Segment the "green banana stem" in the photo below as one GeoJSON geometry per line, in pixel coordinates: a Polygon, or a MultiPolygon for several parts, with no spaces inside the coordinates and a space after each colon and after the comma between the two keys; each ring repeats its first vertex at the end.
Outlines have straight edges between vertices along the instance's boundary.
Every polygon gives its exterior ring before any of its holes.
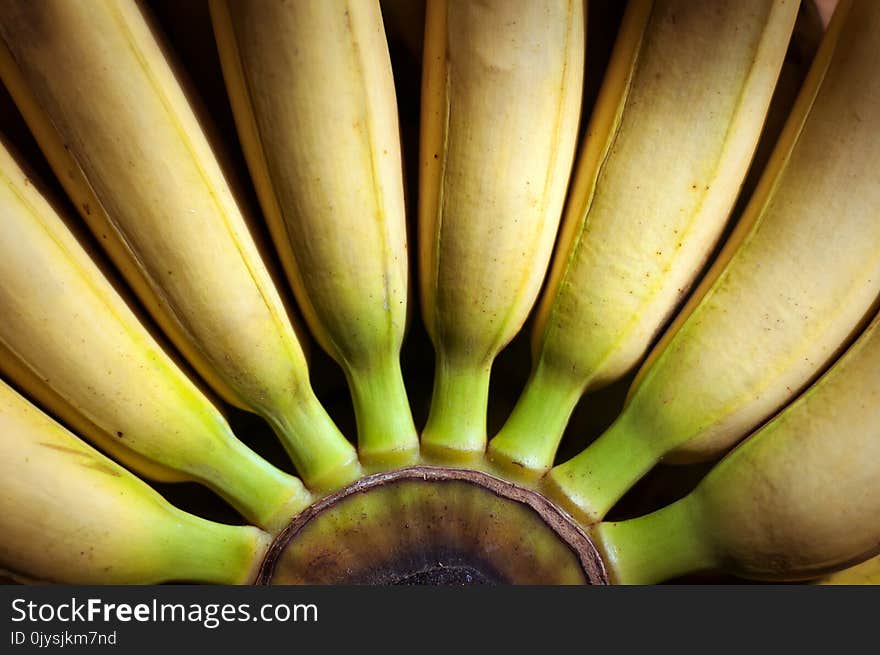
{"type": "Polygon", "coordinates": [[[569,419],[579,400],[583,389],[580,382],[567,376],[556,375],[540,362],[533,372],[513,411],[500,432],[489,442],[489,455],[492,460],[505,465],[515,465],[542,472],[551,468],[569,419]]]}
{"type": "Polygon", "coordinates": [[[620,522],[606,522],[596,525],[593,530],[593,537],[603,556],[612,583],[630,585],[647,585],[659,583],[679,576],[718,567],[718,556],[708,532],[701,529],[695,496],[689,496],[647,515],[620,522]]]}
{"type": "Polygon", "coordinates": [[[391,356],[377,359],[376,365],[366,370],[350,369],[348,377],[358,428],[358,450],[361,462],[372,467],[389,468],[415,463],[418,457],[419,443],[398,358],[391,356]]]}
{"type": "Polygon", "coordinates": [[[438,354],[437,358],[432,401],[428,420],[422,434],[422,453],[427,457],[450,463],[471,463],[484,454],[486,446],[486,426],[488,407],[488,398],[491,363],[482,363],[475,365],[470,362],[449,360],[438,354]]]}
{"type": "Polygon", "coordinates": [[[332,491],[357,479],[362,473],[355,449],[340,433],[337,427],[311,390],[307,389],[294,399],[281,415],[268,415],[268,420],[279,436],[299,475],[309,490],[318,494],[332,491]]]}
{"type": "Polygon", "coordinates": [[[165,528],[155,536],[163,559],[160,573],[164,575],[163,579],[199,583],[230,584],[249,584],[253,582],[271,539],[269,535],[254,527],[226,525],[209,521],[188,513],[173,509],[174,520],[160,523],[165,528]]]}
{"type": "Polygon", "coordinates": [[[205,455],[204,466],[209,472],[201,481],[232,505],[249,521],[273,534],[277,533],[289,523],[290,519],[311,503],[312,497],[300,480],[286,474],[269,463],[237,440],[229,440],[223,444],[222,450],[205,455]],[[235,481],[220,487],[211,480],[235,481]]]}
{"type": "Polygon", "coordinates": [[[629,415],[623,414],[611,427],[578,455],[551,469],[545,477],[543,482],[547,494],[554,498],[580,521],[589,524],[599,522],[619,499],[661,459],[665,446],[662,438],[648,439],[630,425],[629,415]]]}

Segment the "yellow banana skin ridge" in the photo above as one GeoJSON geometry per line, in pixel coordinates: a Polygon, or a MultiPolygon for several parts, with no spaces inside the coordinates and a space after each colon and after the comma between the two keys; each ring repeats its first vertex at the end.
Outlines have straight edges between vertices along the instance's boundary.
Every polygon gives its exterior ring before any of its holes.
{"type": "Polygon", "coordinates": [[[156,321],[197,371],[227,402],[262,415],[276,430],[308,488],[319,492],[342,484],[360,475],[355,450],[339,432],[311,391],[304,356],[284,305],[259,254],[248,225],[179,78],[142,7],[129,0],[72,3],[60,0],[35,3],[5,0],[0,5],[0,73],[55,172],[90,228],[156,321]]]}

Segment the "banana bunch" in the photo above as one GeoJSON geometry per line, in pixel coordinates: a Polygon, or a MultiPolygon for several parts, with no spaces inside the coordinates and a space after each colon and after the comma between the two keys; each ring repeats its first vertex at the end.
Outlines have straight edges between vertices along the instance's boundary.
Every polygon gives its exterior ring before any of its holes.
{"type": "Polygon", "coordinates": [[[464,553],[515,580],[651,584],[698,572],[725,572],[754,581],[871,582],[880,538],[880,496],[871,492],[880,464],[880,6],[869,0],[840,0],[768,161],[756,159],[799,16],[799,4],[781,0],[629,0],[594,107],[585,104],[589,6],[585,0],[429,0],[424,4],[338,0],[212,0],[202,28],[213,30],[236,134],[220,134],[146,4],[133,0],[0,0],[0,76],[74,209],[69,211],[0,134],[0,554],[0,567],[19,580],[82,584],[324,582],[418,579],[426,563],[464,553]],[[678,500],[616,520],[609,512],[659,463],[709,463],[705,477],[678,500]],[[532,371],[504,426],[489,440],[487,421],[493,364],[528,323],[532,371]],[[581,397],[635,375],[612,425],[578,455],[560,462],[560,444],[581,397]],[[306,350],[311,336],[348,389],[358,434],[343,435],[312,387],[306,350]],[[421,72],[419,153],[402,147],[398,99],[419,91],[401,83],[384,29],[388,19],[421,72]],[[164,482],[204,484],[240,514],[245,526],[210,521],[162,497],[164,482]],[[232,408],[256,415],[286,448],[293,470],[277,469],[246,436],[232,408]],[[405,370],[433,380],[429,411],[420,427],[405,370]],[[260,210],[251,208],[230,149],[239,146],[260,210]],[[433,371],[405,360],[421,333],[433,371]],[[412,16],[424,17],[424,38],[411,30],[412,16]]]}

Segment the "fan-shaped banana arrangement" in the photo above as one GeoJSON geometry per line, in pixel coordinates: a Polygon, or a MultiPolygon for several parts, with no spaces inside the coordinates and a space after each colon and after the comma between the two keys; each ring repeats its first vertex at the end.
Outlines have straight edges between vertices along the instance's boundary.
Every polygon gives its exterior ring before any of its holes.
{"type": "Polygon", "coordinates": [[[629,0],[596,103],[584,101],[590,7],[584,0],[430,0],[417,6],[362,0],[212,0],[197,29],[213,30],[237,134],[219,132],[202,102],[145,1],[0,0],[0,76],[69,203],[13,149],[7,124],[0,153],[0,567],[19,580],[79,584],[181,582],[236,584],[456,582],[652,584],[699,572],[724,572],[745,580],[870,583],[880,540],[880,297],[880,3],[840,0],[775,146],[764,132],[778,80],[806,13],[790,0],[629,0]],[[532,338],[531,373],[500,431],[486,439],[492,365],[518,333],[532,338]],[[321,349],[310,365],[348,385],[357,432],[346,436],[313,390],[298,313],[321,349]],[[617,416],[601,435],[578,433],[569,422],[579,401],[635,375],[617,416]],[[669,502],[640,497],[637,482],[661,463],[706,463],[707,474],[669,502]],[[240,514],[242,526],[210,521],[181,497],[163,498],[166,483],[200,482],[240,514]],[[405,95],[421,105],[419,152],[402,148],[397,106],[405,95]],[[280,470],[258,437],[262,427],[281,441],[293,464],[280,470]],[[382,13],[391,20],[403,47],[389,49],[382,13]],[[582,452],[564,461],[559,452],[564,432],[582,452]],[[412,30],[412,16],[424,16],[424,38],[412,30]],[[613,512],[625,496],[630,519],[613,512]],[[262,418],[247,423],[234,407],[262,418]]]}

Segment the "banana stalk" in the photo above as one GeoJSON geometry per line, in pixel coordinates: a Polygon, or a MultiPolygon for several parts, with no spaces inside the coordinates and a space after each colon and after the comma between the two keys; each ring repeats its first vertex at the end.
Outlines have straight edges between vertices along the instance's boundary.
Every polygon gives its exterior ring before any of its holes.
{"type": "Polygon", "coordinates": [[[582,453],[550,470],[545,479],[545,490],[585,522],[600,520],[625,491],[661,458],[674,462],[706,461],[720,455],[791,400],[835,360],[871,314],[880,294],[880,141],[876,138],[880,125],[880,4],[842,1],[838,8],[763,176],[737,226],[710,271],[639,370],[621,414],[610,428],[582,453]]]}
{"type": "Polygon", "coordinates": [[[418,455],[418,439],[398,361],[407,321],[407,245],[400,143],[393,75],[378,2],[311,1],[250,3],[219,0],[210,4],[223,69],[244,150],[276,245],[299,304],[312,331],[324,349],[343,367],[351,390],[358,428],[358,448],[361,462],[386,467],[414,462],[418,455]]]}
{"type": "Polygon", "coordinates": [[[584,3],[579,0],[493,0],[479,4],[457,0],[430,0],[427,4],[422,96],[419,231],[419,262],[423,319],[436,351],[435,382],[429,418],[422,435],[422,451],[430,458],[464,462],[483,455],[486,444],[486,417],[490,370],[494,357],[522,327],[542,283],[558,226],[576,145],[584,67],[584,3]]]}
{"type": "Polygon", "coordinates": [[[238,440],[217,408],[203,395],[144,328],[62,219],[5,147],[0,143],[0,315],[0,370],[68,424],[137,472],[162,481],[194,480],[209,486],[230,502],[248,520],[276,532],[311,501],[301,482],[270,465],[238,440]]]}
{"type": "Polygon", "coordinates": [[[41,580],[70,584],[153,584],[170,581],[245,584],[253,581],[270,542],[269,535],[252,526],[231,526],[208,521],[175,508],[143,482],[90,447],[47,416],[0,379],[0,535],[0,566],[24,580],[41,580]]]}
{"type": "Polygon", "coordinates": [[[602,523],[593,528],[613,582],[625,584],[650,584],[700,570],[721,569],[747,579],[774,581],[807,580],[877,556],[880,542],[880,495],[873,491],[880,474],[880,315],[833,367],[798,399],[724,458],[687,497],[652,514],[618,523],[602,523]]]}
{"type": "Polygon", "coordinates": [[[180,76],[141,5],[131,0],[104,0],[89,2],[3,0],[0,4],[0,74],[59,179],[96,236],[159,325],[198,372],[227,402],[263,416],[276,430],[308,488],[319,491],[339,486],[360,474],[355,450],[337,429],[311,390],[305,358],[282,299],[275,287],[180,76]]]}
{"type": "Polygon", "coordinates": [[[763,126],[797,16],[798,3],[775,0],[693,2],[689,0],[636,0],[628,5],[579,160],[567,204],[560,240],[534,325],[532,374],[513,412],[490,446],[489,456],[497,462],[543,472],[550,468],[572,411],[582,395],[619,379],[640,361],[659,330],[681,302],[718,241],[747,172],[763,126]]]}

